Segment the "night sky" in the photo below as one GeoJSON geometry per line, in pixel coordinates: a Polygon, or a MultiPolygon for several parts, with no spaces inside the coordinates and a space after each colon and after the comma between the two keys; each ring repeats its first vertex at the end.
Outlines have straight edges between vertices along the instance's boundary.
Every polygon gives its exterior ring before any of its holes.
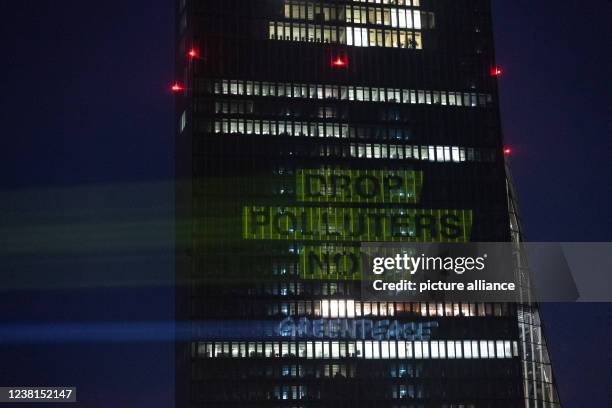
{"type": "MultiPolygon", "coordinates": [[[[162,222],[156,233],[163,246],[117,253],[103,262],[90,252],[59,256],[34,254],[17,256],[1,247],[0,324],[29,323],[116,323],[128,326],[137,322],[167,322],[173,318],[172,275],[172,230],[166,223],[173,213],[171,191],[167,184],[173,173],[173,97],[167,89],[173,80],[173,5],[171,0],[88,1],[64,0],[0,1],[2,52],[1,74],[2,159],[0,163],[0,232],[6,227],[58,222],[100,223],[145,216],[162,222]],[[32,273],[33,288],[25,288],[15,275],[32,273]]],[[[507,143],[514,151],[511,159],[527,238],[532,241],[612,241],[610,204],[612,196],[612,142],[610,90],[612,67],[610,55],[612,2],[608,0],[494,0],[498,64],[505,70],[501,80],[502,112],[507,143]]],[[[86,342],[48,344],[41,338],[26,346],[0,344],[0,385],[77,385],[82,407],[172,407],[173,390],[173,347],[157,333],[146,341],[111,341],[101,338],[86,342]]],[[[612,304],[551,305],[542,310],[561,396],[567,408],[612,406],[612,304]]]]}

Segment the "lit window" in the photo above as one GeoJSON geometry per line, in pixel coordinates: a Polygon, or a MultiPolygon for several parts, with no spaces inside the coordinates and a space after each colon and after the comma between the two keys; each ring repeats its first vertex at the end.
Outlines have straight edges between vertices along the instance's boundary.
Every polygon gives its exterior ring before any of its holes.
{"type": "Polygon", "coordinates": [[[373,358],[372,347],[372,341],[365,341],[365,358],[367,359],[371,359],[373,358]]]}
{"type": "Polygon", "coordinates": [[[440,162],[444,162],[444,152],[443,147],[439,146],[437,146],[436,149],[436,153],[437,161],[440,162]]]}
{"type": "Polygon", "coordinates": [[[340,300],[339,302],[338,300],[338,316],[339,318],[343,318],[346,317],[346,304],[344,300],[340,300]]]}
{"type": "Polygon", "coordinates": [[[463,358],[462,345],[461,341],[455,341],[455,356],[460,359],[463,358]]]}
{"type": "Polygon", "coordinates": [[[185,129],[187,124],[187,113],[188,112],[184,111],[181,116],[180,119],[180,130],[181,134],[185,129]]]}
{"type": "Polygon", "coordinates": [[[322,317],[326,317],[325,318],[329,317],[329,301],[327,300],[323,300],[322,303],[322,317]]]}
{"type": "Polygon", "coordinates": [[[455,162],[459,162],[461,161],[459,152],[459,148],[457,147],[452,147],[452,161],[455,162]]]}
{"type": "Polygon", "coordinates": [[[381,344],[381,350],[382,348],[381,357],[384,359],[388,359],[389,357],[389,342],[387,341],[382,341],[381,344]]]}
{"type": "Polygon", "coordinates": [[[331,357],[334,358],[339,358],[340,356],[340,351],[339,344],[337,341],[333,341],[331,347],[331,357]]]}
{"type": "Polygon", "coordinates": [[[431,344],[431,356],[433,359],[437,359],[441,356],[439,355],[438,342],[436,341],[432,341],[431,344]]]}
{"type": "Polygon", "coordinates": [[[396,356],[401,359],[402,359],[406,358],[406,342],[404,341],[398,341],[397,346],[398,355],[396,356]]]}
{"type": "Polygon", "coordinates": [[[315,342],[314,345],[314,357],[317,358],[322,358],[323,356],[323,343],[321,342],[315,342]]]}
{"type": "Polygon", "coordinates": [[[413,350],[413,342],[408,341],[407,343],[406,341],[406,358],[411,359],[412,359],[414,355],[413,350]]]}
{"type": "Polygon", "coordinates": [[[339,317],[338,316],[338,301],[336,300],[331,300],[330,303],[330,317],[335,318],[339,317]]]}
{"type": "Polygon", "coordinates": [[[478,343],[477,341],[473,341],[471,342],[472,354],[472,358],[479,358],[478,343]]]}
{"type": "Polygon", "coordinates": [[[422,342],[420,341],[415,341],[414,344],[414,357],[417,359],[422,359],[423,357],[423,349],[422,342]]]}
{"type": "Polygon", "coordinates": [[[372,342],[372,358],[375,359],[379,359],[381,358],[380,353],[380,342],[378,341],[374,342],[372,342]]]}
{"type": "Polygon", "coordinates": [[[504,342],[502,341],[496,341],[496,354],[497,358],[504,358],[504,342]]]}
{"type": "Polygon", "coordinates": [[[423,341],[422,344],[422,348],[423,358],[427,359],[430,358],[429,341],[423,341]]]}
{"type": "Polygon", "coordinates": [[[487,343],[487,341],[480,341],[480,354],[481,358],[489,358],[487,343]]]}
{"type": "Polygon", "coordinates": [[[439,350],[439,355],[442,359],[446,358],[446,350],[445,343],[444,341],[440,341],[438,342],[439,350]]]}

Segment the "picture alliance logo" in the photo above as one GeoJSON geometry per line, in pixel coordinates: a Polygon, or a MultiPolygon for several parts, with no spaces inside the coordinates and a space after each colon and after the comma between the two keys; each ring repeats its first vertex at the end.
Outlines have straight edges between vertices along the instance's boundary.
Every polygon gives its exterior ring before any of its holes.
{"type": "Polygon", "coordinates": [[[381,275],[388,271],[407,272],[414,276],[418,271],[429,272],[452,272],[459,275],[472,271],[483,271],[486,267],[487,254],[477,257],[447,257],[437,256],[435,257],[422,255],[417,257],[406,254],[398,254],[394,257],[374,257],[372,261],[372,272],[376,275],[381,275]]]}

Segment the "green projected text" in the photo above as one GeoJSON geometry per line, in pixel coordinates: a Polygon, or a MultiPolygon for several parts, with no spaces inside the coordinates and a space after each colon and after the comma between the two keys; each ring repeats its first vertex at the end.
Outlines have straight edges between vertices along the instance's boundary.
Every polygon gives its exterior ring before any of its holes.
{"type": "Polygon", "coordinates": [[[358,280],[362,278],[362,259],[360,246],[346,246],[330,244],[324,245],[306,246],[300,247],[300,259],[299,268],[301,277],[306,280],[358,280]]]}
{"type": "Polygon", "coordinates": [[[303,207],[253,207],[243,208],[243,233],[245,239],[260,240],[338,241],[401,242],[468,242],[472,224],[472,212],[468,210],[444,209],[331,208],[303,207]]]}
{"type": "Polygon", "coordinates": [[[400,170],[391,171],[383,170],[324,170],[304,169],[297,172],[297,200],[304,202],[371,203],[418,203],[423,184],[423,172],[400,170]]]}

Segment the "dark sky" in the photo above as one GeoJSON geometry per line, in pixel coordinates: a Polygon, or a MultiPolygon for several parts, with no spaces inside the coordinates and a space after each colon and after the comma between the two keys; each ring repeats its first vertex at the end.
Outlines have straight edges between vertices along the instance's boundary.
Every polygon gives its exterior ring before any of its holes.
{"type": "MultiPolygon", "coordinates": [[[[110,211],[113,218],[130,217],[134,210],[162,220],[171,215],[172,204],[167,187],[155,187],[158,197],[134,194],[136,183],[169,181],[173,173],[173,98],[167,90],[173,79],[173,8],[171,0],[108,0],[104,1],[60,0],[0,1],[2,50],[0,106],[2,128],[1,195],[2,223],[32,224],[52,220],[100,222],[102,209],[110,211]]],[[[608,0],[494,0],[498,61],[506,73],[501,80],[503,120],[507,142],[513,148],[512,167],[518,189],[523,219],[530,241],[611,241],[612,130],[610,124],[611,28],[612,3],[608,0]]],[[[170,407],[172,399],[172,346],[167,342],[104,342],[101,338],[98,342],[10,347],[0,345],[0,383],[7,385],[78,385],[83,407],[170,407]]],[[[172,318],[172,293],[163,280],[172,276],[170,249],[145,253],[123,254],[105,266],[76,256],[47,265],[44,258],[28,259],[27,267],[14,266],[24,259],[4,261],[3,274],[33,269],[44,263],[46,272],[76,273],[75,282],[89,282],[79,271],[112,269],[117,277],[145,271],[158,278],[157,283],[118,289],[111,281],[106,288],[63,288],[51,290],[10,290],[0,294],[0,324],[20,322],[70,322],[77,323],[165,321],[172,318]]],[[[561,394],[566,407],[608,407],[612,401],[612,352],[612,306],[604,305],[545,305],[544,315],[561,394]]],[[[170,228],[161,232],[171,241],[170,228]]]]}

